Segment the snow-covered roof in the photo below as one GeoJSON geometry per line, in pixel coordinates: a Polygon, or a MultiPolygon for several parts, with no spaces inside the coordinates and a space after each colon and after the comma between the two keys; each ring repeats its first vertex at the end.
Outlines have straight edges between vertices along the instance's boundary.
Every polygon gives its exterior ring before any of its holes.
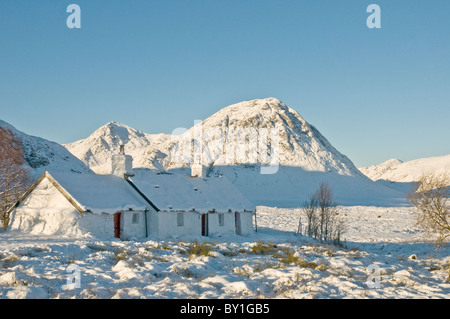
{"type": "Polygon", "coordinates": [[[54,179],[81,207],[85,211],[90,211],[94,213],[114,213],[118,211],[131,209],[136,210],[144,210],[150,206],[140,194],[134,190],[124,178],[111,175],[83,174],[69,173],[54,173],[50,174],[46,173],[49,177],[54,179]]]}
{"type": "Polygon", "coordinates": [[[109,175],[67,173],[54,172],[50,174],[46,171],[40,178],[27,192],[19,202],[23,201],[37,184],[45,177],[50,181],[78,211],[83,212],[89,211],[93,213],[113,213],[125,210],[143,210],[151,208],[161,211],[195,211],[201,213],[206,213],[210,211],[223,212],[233,211],[231,212],[255,211],[256,207],[225,177],[209,177],[205,179],[179,174],[159,174],[150,170],[138,170],[136,175],[131,179],[127,180],[117,176],[109,175]]]}
{"type": "Polygon", "coordinates": [[[205,213],[214,210],[218,212],[239,211],[237,212],[250,211],[255,211],[256,207],[225,177],[209,177],[205,179],[179,174],[159,174],[151,170],[135,170],[135,176],[130,179],[136,187],[161,211],[189,211],[194,210],[201,213],[205,213]]]}

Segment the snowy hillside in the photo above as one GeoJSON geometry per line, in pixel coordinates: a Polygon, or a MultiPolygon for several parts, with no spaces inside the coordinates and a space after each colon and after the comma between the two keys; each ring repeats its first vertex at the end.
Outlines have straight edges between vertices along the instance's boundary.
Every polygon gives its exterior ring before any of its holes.
{"type": "Polygon", "coordinates": [[[375,181],[379,179],[385,174],[389,172],[397,166],[403,163],[401,160],[397,159],[390,159],[380,164],[369,166],[371,167],[363,167],[358,169],[364,174],[371,179],[375,181]]]}
{"type": "Polygon", "coordinates": [[[95,172],[99,174],[109,174],[111,170],[111,156],[119,152],[120,145],[125,145],[125,152],[133,157],[133,164],[137,167],[152,167],[150,159],[147,154],[157,146],[170,137],[170,135],[164,134],[147,134],[125,125],[117,122],[110,122],[95,131],[88,138],[64,145],[70,152],[81,160],[95,172]]]}
{"type": "Polygon", "coordinates": [[[242,102],[225,107],[210,117],[192,127],[181,135],[152,135],[141,132],[127,126],[113,122],[103,126],[86,139],[66,145],[67,149],[98,173],[109,173],[109,158],[118,151],[120,144],[124,144],[126,153],[133,156],[133,167],[179,172],[189,175],[189,165],[194,161],[202,159],[203,164],[209,166],[208,175],[226,175],[250,200],[259,205],[272,205],[286,207],[296,207],[319,186],[322,181],[327,181],[334,189],[338,200],[343,204],[395,205],[404,202],[402,194],[372,182],[354,166],[351,160],[334,148],[328,140],[294,110],[275,98],[268,98],[242,102]]]}
{"type": "Polygon", "coordinates": [[[18,140],[20,140],[23,147],[26,163],[30,170],[33,179],[34,179],[41,175],[44,171],[57,172],[66,172],[89,173],[93,173],[86,165],[73,155],[65,148],[59,144],[39,137],[31,136],[20,131],[11,125],[5,122],[0,120],[0,127],[4,127],[10,130],[18,140]]]}
{"type": "Polygon", "coordinates": [[[446,173],[450,174],[450,155],[444,156],[425,158],[404,162],[396,159],[392,159],[380,164],[367,167],[360,168],[360,171],[379,184],[384,185],[403,192],[409,192],[423,174],[429,172],[446,173]]]}
{"type": "Polygon", "coordinates": [[[436,157],[425,158],[404,162],[395,159],[386,161],[386,162],[368,167],[360,168],[360,171],[373,180],[383,180],[397,182],[413,182],[418,180],[422,174],[432,171],[444,173],[445,172],[450,173],[450,153],[449,155],[436,157]]]}

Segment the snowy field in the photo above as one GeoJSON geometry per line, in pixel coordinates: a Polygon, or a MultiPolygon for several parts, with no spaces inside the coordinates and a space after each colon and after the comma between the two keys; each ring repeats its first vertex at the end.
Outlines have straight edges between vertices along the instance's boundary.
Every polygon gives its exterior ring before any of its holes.
{"type": "Polygon", "coordinates": [[[423,233],[414,224],[414,212],[412,208],[342,207],[340,213],[348,221],[348,230],[342,247],[321,244],[311,239],[294,234],[297,229],[300,210],[259,207],[257,218],[258,232],[247,237],[233,235],[214,238],[181,238],[163,241],[148,240],[140,241],[101,240],[87,237],[75,239],[26,235],[0,231],[0,298],[176,298],[446,298],[450,298],[450,283],[446,281],[450,266],[450,244],[436,251],[434,246],[424,241],[423,233]],[[369,269],[375,269],[374,273],[369,273],[369,269]]]}

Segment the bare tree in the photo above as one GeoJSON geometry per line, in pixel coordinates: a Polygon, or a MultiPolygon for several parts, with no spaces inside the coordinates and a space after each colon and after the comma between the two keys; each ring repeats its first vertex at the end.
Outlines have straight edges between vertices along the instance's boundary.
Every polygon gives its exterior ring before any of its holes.
{"type": "Polygon", "coordinates": [[[307,223],[305,234],[309,236],[324,242],[331,242],[336,244],[340,243],[342,234],[346,231],[346,226],[345,222],[339,215],[337,204],[333,198],[333,193],[331,188],[327,183],[322,183],[316,192],[311,195],[309,199],[305,202],[303,210],[306,217],[307,223]]]}
{"type": "Polygon", "coordinates": [[[2,221],[4,229],[6,229],[10,221],[9,210],[17,201],[23,193],[29,184],[30,180],[28,169],[24,167],[24,158],[23,149],[20,142],[9,129],[0,126],[0,221],[2,221]]]}
{"type": "Polygon", "coordinates": [[[431,173],[424,174],[416,184],[414,190],[408,194],[408,200],[418,209],[417,220],[417,224],[432,238],[434,237],[438,250],[450,235],[450,213],[448,201],[450,194],[450,176],[446,173],[440,174],[431,172],[431,173]]]}
{"type": "Polygon", "coordinates": [[[302,210],[303,214],[306,218],[306,223],[304,227],[302,221],[302,216],[299,217],[299,221],[297,233],[299,234],[303,234],[310,237],[317,238],[318,236],[318,229],[319,225],[318,218],[318,207],[317,198],[312,194],[308,199],[304,201],[302,210]]]}
{"type": "Polygon", "coordinates": [[[337,204],[333,200],[332,190],[329,185],[325,183],[321,183],[318,189],[314,195],[317,199],[319,210],[320,229],[321,239],[324,241],[329,241],[333,226],[333,215],[335,215],[336,211],[337,204]]]}

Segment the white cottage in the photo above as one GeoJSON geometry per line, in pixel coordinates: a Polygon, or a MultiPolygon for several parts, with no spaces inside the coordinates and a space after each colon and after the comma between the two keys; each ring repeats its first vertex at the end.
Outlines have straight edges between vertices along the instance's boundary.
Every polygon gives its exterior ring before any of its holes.
{"type": "Polygon", "coordinates": [[[132,156],[125,155],[122,148],[120,153],[112,158],[112,175],[44,173],[28,190],[11,210],[11,222],[8,229],[39,234],[58,234],[77,236],[89,233],[98,237],[115,237],[124,239],[152,237],[161,239],[186,235],[219,236],[225,234],[236,234],[245,235],[254,231],[253,220],[257,209],[224,177],[206,177],[204,167],[194,167],[190,175],[159,173],[144,169],[132,171],[132,156]]]}
{"type": "Polygon", "coordinates": [[[122,178],[112,175],[78,174],[70,173],[66,174],[45,172],[28,190],[22,198],[16,204],[11,213],[10,229],[37,234],[56,234],[76,236],[88,233],[101,237],[111,237],[120,232],[120,237],[127,239],[133,237],[146,237],[145,226],[141,221],[145,219],[148,203],[122,178]]]}
{"type": "Polygon", "coordinates": [[[149,209],[148,218],[148,228],[151,233],[163,238],[176,235],[200,234],[204,236],[212,236],[235,233],[245,235],[254,231],[253,220],[255,208],[232,184],[226,177],[211,177],[207,178],[195,177],[177,174],[157,173],[146,170],[137,170],[134,177],[126,179],[150,201],[153,209],[149,209]]]}

